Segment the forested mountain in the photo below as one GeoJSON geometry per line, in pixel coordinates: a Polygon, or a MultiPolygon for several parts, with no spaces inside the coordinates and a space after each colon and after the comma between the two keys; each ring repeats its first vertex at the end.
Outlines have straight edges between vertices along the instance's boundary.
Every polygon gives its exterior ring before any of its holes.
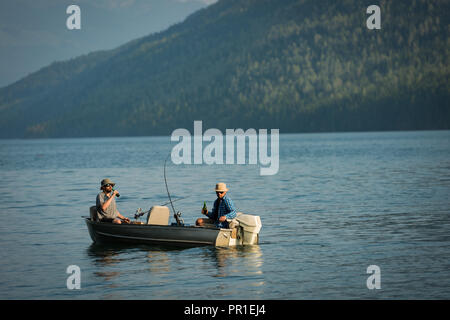
{"type": "Polygon", "coordinates": [[[381,29],[369,30],[366,25],[368,2],[352,0],[223,0],[191,15],[185,21],[162,32],[132,41],[114,50],[93,53],[68,61],[54,63],[9,86],[0,89],[0,137],[66,137],[170,134],[176,128],[192,128],[194,120],[203,120],[203,128],[279,128],[281,133],[292,132],[375,130],[450,129],[449,51],[450,47],[449,0],[410,0],[380,1],[376,4],[381,8],[381,29]]]}

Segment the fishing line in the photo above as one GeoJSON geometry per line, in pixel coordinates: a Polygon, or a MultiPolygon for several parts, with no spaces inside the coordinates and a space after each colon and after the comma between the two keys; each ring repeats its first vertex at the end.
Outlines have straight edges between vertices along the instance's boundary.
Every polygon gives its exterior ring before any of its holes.
{"type": "Polygon", "coordinates": [[[181,214],[176,212],[175,208],[174,207],[168,187],[168,185],[166,175],[166,164],[167,160],[171,154],[170,152],[164,162],[164,176],[165,184],[168,196],[171,206],[173,210],[174,217],[177,222],[177,225],[181,225],[182,223],[181,224],[180,218],[181,214]]]}

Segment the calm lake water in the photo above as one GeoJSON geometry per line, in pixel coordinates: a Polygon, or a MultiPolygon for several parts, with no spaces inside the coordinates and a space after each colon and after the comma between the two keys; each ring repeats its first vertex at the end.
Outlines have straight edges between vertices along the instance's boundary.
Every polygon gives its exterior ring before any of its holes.
{"type": "Polygon", "coordinates": [[[259,165],[167,165],[167,176],[170,192],[175,199],[187,197],[174,203],[176,210],[182,211],[185,223],[192,224],[199,215],[204,200],[210,208],[215,197],[214,184],[219,181],[226,182],[230,189],[229,194],[240,211],[261,216],[263,225],[258,246],[233,248],[200,247],[184,249],[171,249],[148,246],[99,246],[92,243],[82,216],[88,215],[88,207],[94,204],[101,178],[110,177],[122,195],[117,201],[119,212],[131,218],[138,206],[144,209],[167,202],[163,173],[164,160],[175,144],[165,137],[28,140],[0,140],[0,209],[2,221],[0,225],[0,299],[401,299],[450,299],[450,130],[417,132],[330,133],[280,135],[280,167],[277,175],[259,176],[259,165]],[[78,265],[81,270],[81,290],[69,290],[66,286],[68,265],[78,265]],[[369,265],[378,265],[381,271],[381,289],[369,290],[366,284],[369,265]]]}

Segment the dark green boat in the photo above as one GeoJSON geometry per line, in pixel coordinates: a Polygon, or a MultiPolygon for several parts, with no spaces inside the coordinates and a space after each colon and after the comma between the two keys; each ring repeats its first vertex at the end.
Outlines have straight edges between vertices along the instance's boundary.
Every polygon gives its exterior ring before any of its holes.
{"type": "Polygon", "coordinates": [[[204,245],[225,246],[248,245],[257,244],[259,240],[259,232],[261,228],[261,222],[260,217],[246,214],[238,213],[238,216],[229,223],[232,228],[218,228],[212,225],[199,227],[200,226],[188,226],[179,223],[169,224],[170,211],[168,207],[162,206],[154,206],[149,211],[147,219],[147,223],[139,223],[135,221],[130,224],[115,224],[107,222],[100,222],[95,220],[96,206],[90,208],[90,217],[86,217],[85,220],[92,240],[96,243],[123,243],[171,245],[182,246],[199,246],[204,245]]]}

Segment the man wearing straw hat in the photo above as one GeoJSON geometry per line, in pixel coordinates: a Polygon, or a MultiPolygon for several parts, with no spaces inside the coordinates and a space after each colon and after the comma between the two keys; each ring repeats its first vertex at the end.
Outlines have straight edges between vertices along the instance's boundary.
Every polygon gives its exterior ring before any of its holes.
{"type": "Polygon", "coordinates": [[[115,199],[119,194],[117,190],[113,190],[113,186],[116,184],[107,178],[101,181],[101,188],[102,192],[97,195],[96,201],[97,213],[99,221],[107,222],[111,222],[117,224],[121,224],[122,222],[129,223],[130,221],[129,219],[121,215],[117,209],[115,199]]]}
{"type": "Polygon", "coordinates": [[[237,212],[232,201],[226,194],[228,190],[225,183],[217,183],[215,190],[217,197],[214,203],[213,207],[212,212],[208,212],[208,210],[202,210],[202,214],[206,215],[209,218],[198,218],[195,224],[199,226],[203,226],[206,224],[214,224],[220,228],[228,228],[229,226],[227,219],[232,219],[236,217],[237,212]]]}

